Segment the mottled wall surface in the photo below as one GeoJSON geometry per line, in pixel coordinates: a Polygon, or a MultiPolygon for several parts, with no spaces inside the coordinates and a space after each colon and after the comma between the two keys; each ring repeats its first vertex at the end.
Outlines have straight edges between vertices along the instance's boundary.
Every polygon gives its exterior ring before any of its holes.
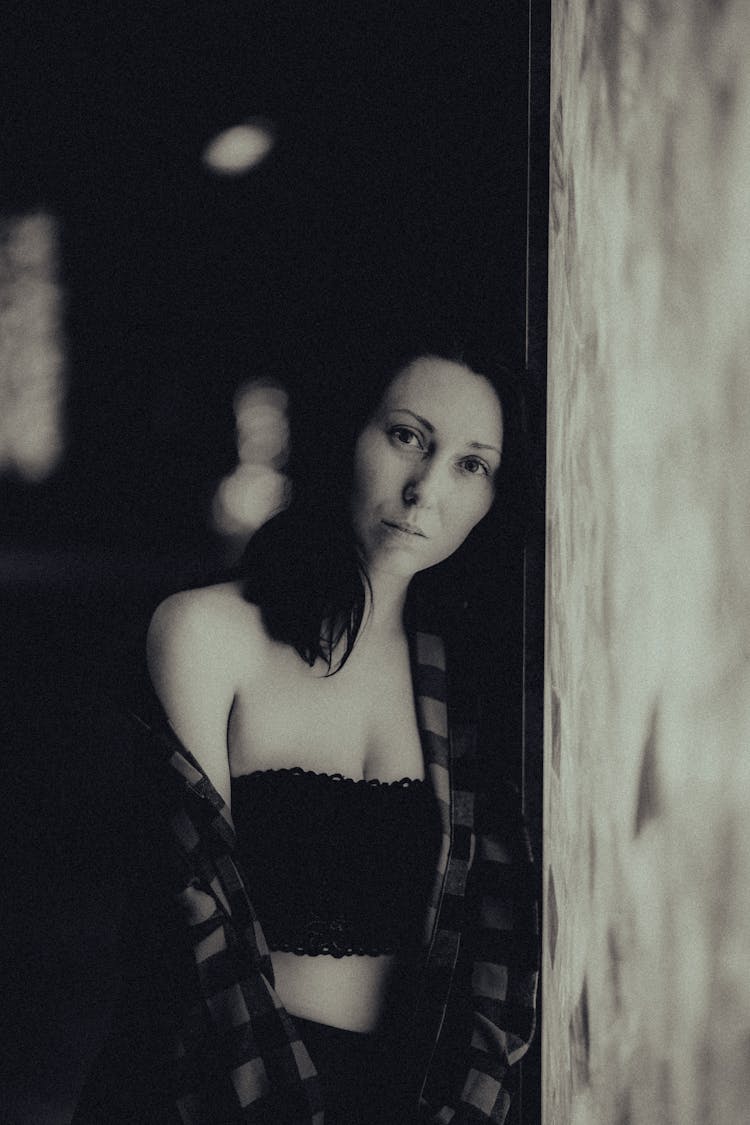
{"type": "Polygon", "coordinates": [[[544,1125],[744,1125],[750,1118],[750,7],[746,0],[709,4],[701,0],[553,0],[551,181],[545,837],[544,1125]]]}

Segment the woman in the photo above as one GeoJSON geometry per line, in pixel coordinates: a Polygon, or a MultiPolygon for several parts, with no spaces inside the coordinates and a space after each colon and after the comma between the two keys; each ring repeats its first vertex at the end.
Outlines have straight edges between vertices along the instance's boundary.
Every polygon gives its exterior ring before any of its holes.
{"type": "Polygon", "coordinates": [[[203,1125],[220,1121],[317,1122],[504,1121],[509,1101],[503,1073],[525,1050],[532,1031],[536,949],[533,885],[525,836],[511,797],[499,810],[501,836],[488,833],[490,809],[476,777],[475,725],[465,705],[461,723],[447,721],[441,641],[414,629],[414,577],[449,560],[494,506],[503,447],[503,407],[493,382],[461,361],[426,354],[400,364],[362,425],[340,404],[338,427],[312,435],[320,471],[301,475],[292,464],[293,501],[252,539],[237,580],[174,595],[159,606],[148,630],[148,667],[168,724],[151,728],[179,780],[169,798],[182,875],[175,890],[191,947],[187,1013],[171,1008],[183,1030],[169,1081],[181,1120],[203,1125]],[[340,436],[351,424],[357,432],[352,457],[340,436]]]}

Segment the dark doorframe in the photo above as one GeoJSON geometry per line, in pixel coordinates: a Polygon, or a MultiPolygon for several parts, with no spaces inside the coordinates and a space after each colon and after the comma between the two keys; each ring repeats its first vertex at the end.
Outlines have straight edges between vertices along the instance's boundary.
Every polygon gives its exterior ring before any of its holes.
{"type": "MultiPolygon", "coordinates": [[[[538,902],[542,902],[542,840],[544,689],[545,512],[547,286],[549,135],[550,0],[529,0],[526,299],[525,304],[525,370],[527,391],[530,467],[533,479],[530,494],[532,502],[524,553],[523,576],[523,694],[521,791],[523,807],[538,867],[538,902]]],[[[517,1105],[517,1125],[541,1125],[541,986],[538,997],[537,1031],[534,1042],[521,1067],[517,1105]]]]}

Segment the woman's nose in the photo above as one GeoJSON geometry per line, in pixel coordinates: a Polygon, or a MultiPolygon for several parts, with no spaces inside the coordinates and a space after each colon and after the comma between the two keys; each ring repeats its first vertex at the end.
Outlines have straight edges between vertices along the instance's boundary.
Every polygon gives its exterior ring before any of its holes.
{"type": "Polygon", "coordinates": [[[403,492],[403,498],[406,504],[415,506],[419,504],[419,490],[416,482],[410,480],[405,486],[403,492]]]}
{"type": "Polygon", "coordinates": [[[411,474],[403,489],[403,498],[405,503],[410,506],[421,507],[429,506],[432,501],[434,489],[433,472],[431,467],[425,466],[420,472],[411,474]]]}

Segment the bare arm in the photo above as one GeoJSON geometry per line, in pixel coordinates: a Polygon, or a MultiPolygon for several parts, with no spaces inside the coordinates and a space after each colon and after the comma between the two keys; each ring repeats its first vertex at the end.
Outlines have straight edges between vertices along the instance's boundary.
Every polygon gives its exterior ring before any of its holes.
{"type": "Polygon", "coordinates": [[[150,623],[147,639],[147,656],[150,675],[156,692],[178,738],[195,757],[226,804],[230,805],[230,776],[227,743],[227,725],[235,693],[232,627],[221,598],[210,589],[174,594],[159,605],[150,623]]]}
{"type": "MultiPolygon", "coordinates": [[[[193,965],[177,969],[185,977],[173,980],[176,1019],[174,1069],[168,1079],[182,1119],[192,1125],[238,1125],[249,1120],[281,1121],[286,1106],[293,1106],[294,1120],[311,1124],[320,1120],[321,1097],[317,1074],[296,1029],[273,990],[273,968],[262,932],[234,859],[233,837],[216,805],[216,797],[201,777],[198,786],[180,786],[182,802],[170,821],[176,852],[171,891],[177,903],[193,965]]],[[[267,652],[258,613],[230,584],[172,596],[159,606],[148,630],[147,654],[153,684],[175,732],[227,805],[231,791],[226,728],[238,685],[261,666],[267,652]]]]}

